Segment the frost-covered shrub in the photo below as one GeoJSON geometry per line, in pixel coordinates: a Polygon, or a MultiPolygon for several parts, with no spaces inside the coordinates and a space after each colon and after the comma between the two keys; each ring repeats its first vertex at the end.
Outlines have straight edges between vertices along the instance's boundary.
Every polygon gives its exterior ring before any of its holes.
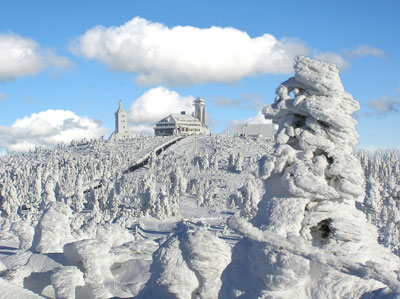
{"type": "Polygon", "coordinates": [[[201,170],[205,170],[209,168],[209,161],[208,157],[203,155],[200,155],[193,158],[193,164],[199,168],[201,170]]]}
{"type": "Polygon", "coordinates": [[[239,189],[239,193],[241,198],[240,213],[241,216],[247,218],[253,218],[256,214],[258,208],[257,206],[259,202],[261,199],[261,195],[259,191],[259,186],[258,188],[257,183],[253,176],[252,178],[247,179],[246,183],[239,189]]]}
{"type": "Polygon", "coordinates": [[[187,181],[184,176],[180,167],[177,167],[171,171],[170,176],[171,185],[170,189],[170,193],[175,195],[179,195],[184,193],[186,190],[187,185],[187,181]]]}
{"type": "Polygon", "coordinates": [[[228,168],[233,171],[239,172],[243,170],[243,165],[244,161],[243,156],[239,151],[236,156],[232,154],[229,155],[228,162],[228,168]]]}

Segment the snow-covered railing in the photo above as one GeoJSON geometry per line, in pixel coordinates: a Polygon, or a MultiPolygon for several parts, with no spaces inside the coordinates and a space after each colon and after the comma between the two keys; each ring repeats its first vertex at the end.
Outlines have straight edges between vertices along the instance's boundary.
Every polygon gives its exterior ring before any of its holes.
{"type": "Polygon", "coordinates": [[[128,173],[137,170],[137,169],[142,167],[148,163],[150,159],[153,154],[158,155],[166,149],[177,142],[184,138],[184,136],[179,136],[162,144],[141,158],[136,161],[135,164],[128,168],[124,173],[128,173]]]}
{"type": "MultiPolygon", "coordinates": [[[[135,171],[136,170],[142,167],[148,163],[152,155],[158,155],[172,145],[184,138],[184,136],[178,136],[158,146],[148,153],[146,154],[141,158],[136,161],[134,165],[130,166],[128,169],[123,172],[124,174],[135,171]]],[[[83,193],[88,193],[92,189],[97,189],[102,187],[103,185],[103,181],[102,179],[99,179],[92,181],[84,185],[84,189],[83,193]]],[[[71,191],[64,194],[65,199],[66,198],[71,198],[75,195],[76,191],[71,191]]]]}
{"type": "MultiPolygon", "coordinates": [[[[83,187],[84,191],[82,192],[85,193],[90,192],[91,189],[97,189],[102,187],[102,179],[98,179],[94,180],[85,184],[83,187]]],[[[75,191],[71,191],[64,194],[65,199],[66,198],[70,198],[74,196],[76,192],[75,191]]]]}

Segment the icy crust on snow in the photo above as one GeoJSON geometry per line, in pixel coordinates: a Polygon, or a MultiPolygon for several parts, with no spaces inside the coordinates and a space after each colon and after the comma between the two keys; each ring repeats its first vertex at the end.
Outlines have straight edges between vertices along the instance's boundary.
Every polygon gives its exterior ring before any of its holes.
{"type": "MultiPolygon", "coordinates": [[[[359,160],[354,153],[354,148],[357,143],[358,134],[355,129],[356,122],[350,115],[359,109],[358,103],[344,89],[335,65],[303,57],[297,57],[294,65],[295,77],[289,79],[278,87],[274,104],[264,108],[263,112],[266,118],[271,118],[278,127],[275,150],[271,158],[267,159],[261,171],[265,179],[265,193],[252,223],[263,231],[277,234],[285,239],[298,238],[313,246],[320,248],[329,255],[335,256],[338,261],[342,258],[365,265],[373,263],[378,264],[377,269],[383,268],[387,269],[387,278],[383,283],[394,291],[399,292],[396,272],[400,265],[398,258],[377,243],[377,234],[375,228],[367,222],[363,213],[356,209],[356,202],[362,202],[364,197],[364,178],[359,160]]],[[[298,294],[302,297],[321,298],[333,298],[337,296],[337,286],[340,285],[341,296],[352,297],[383,286],[373,281],[357,272],[350,273],[339,268],[318,265],[310,258],[279,246],[273,238],[266,241],[253,236],[239,242],[234,248],[233,255],[249,261],[244,267],[246,274],[262,282],[261,285],[251,287],[239,284],[240,276],[231,275],[238,287],[237,292],[259,296],[274,296],[288,298],[298,294]]],[[[233,259],[231,269],[235,269],[240,262],[233,259]]],[[[227,292],[227,298],[234,295],[234,289],[227,292]]]]}

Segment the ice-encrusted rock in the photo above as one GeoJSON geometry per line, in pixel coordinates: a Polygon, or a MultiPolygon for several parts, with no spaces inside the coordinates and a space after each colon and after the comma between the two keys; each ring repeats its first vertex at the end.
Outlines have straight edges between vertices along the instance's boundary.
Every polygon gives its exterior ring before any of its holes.
{"type": "Polygon", "coordinates": [[[197,230],[195,231],[187,231],[171,237],[155,252],[153,262],[150,270],[152,274],[148,283],[138,298],[200,298],[209,299],[218,298],[218,294],[221,286],[221,275],[227,265],[229,264],[231,251],[228,244],[208,231],[204,230],[197,230]]]}
{"type": "Polygon", "coordinates": [[[74,240],[71,234],[71,224],[72,211],[69,206],[61,202],[53,202],[48,207],[43,214],[37,226],[36,226],[32,244],[32,250],[41,253],[63,253],[63,245],[74,240]]]}
{"type": "MultiPolygon", "coordinates": [[[[359,161],[354,153],[354,148],[357,143],[358,134],[355,128],[356,122],[350,115],[359,109],[359,105],[350,94],[345,91],[340,79],[338,70],[335,65],[304,57],[297,57],[294,64],[295,76],[281,84],[276,91],[275,103],[263,109],[263,114],[278,125],[274,155],[266,163],[263,168],[266,192],[261,200],[256,217],[251,221],[254,225],[264,231],[275,233],[285,238],[299,238],[340,258],[344,257],[361,264],[378,263],[392,270],[392,278],[397,277],[394,271],[400,265],[398,259],[377,243],[377,234],[374,227],[366,222],[365,215],[357,209],[355,203],[363,201],[364,191],[364,177],[359,161]]],[[[249,262],[243,265],[249,276],[262,282],[255,291],[237,283],[239,291],[256,296],[274,296],[286,298],[298,295],[314,298],[334,298],[337,293],[334,288],[341,286],[341,296],[353,297],[383,285],[372,281],[362,280],[355,276],[345,275],[326,266],[314,263],[303,257],[291,253],[270,243],[250,239],[239,242],[234,250],[234,255],[249,262]]],[[[235,269],[235,260],[230,269],[235,269]]]]}
{"type": "Polygon", "coordinates": [[[82,286],[85,284],[83,274],[77,267],[73,266],[67,266],[61,267],[56,269],[50,278],[53,288],[54,286],[56,298],[60,298],[72,299],[76,298],[75,295],[75,290],[77,286],[82,286]]]}

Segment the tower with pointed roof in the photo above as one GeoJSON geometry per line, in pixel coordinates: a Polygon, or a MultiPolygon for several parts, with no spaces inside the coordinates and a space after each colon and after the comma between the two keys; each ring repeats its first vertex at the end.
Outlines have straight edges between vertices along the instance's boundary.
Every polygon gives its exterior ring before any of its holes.
{"type": "Polygon", "coordinates": [[[110,136],[110,139],[115,140],[121,140],[131,138],[134,136],[129,130],[128,127],[128,119],[127,112],[123,109],[122,104],[122,100],[120,100],[118,109],[115,113],[115,129],[114,133],[110,136]]]}
{"type": "Polygon", "coordinates": [[[119,134],[123,134],[121,135],[128,133],[127,114],[127,113],[122,107],[122,100],[120,100],[118,109],[115,113],[115,133],[119,134]]]}
{"type": "Polygon", "coordinates": [[[205,125],[205,100],[203,99],[199,96],[194,102],[195,109],[194,116],[196,118],[200,121],[202,125],[205,125]]]}

